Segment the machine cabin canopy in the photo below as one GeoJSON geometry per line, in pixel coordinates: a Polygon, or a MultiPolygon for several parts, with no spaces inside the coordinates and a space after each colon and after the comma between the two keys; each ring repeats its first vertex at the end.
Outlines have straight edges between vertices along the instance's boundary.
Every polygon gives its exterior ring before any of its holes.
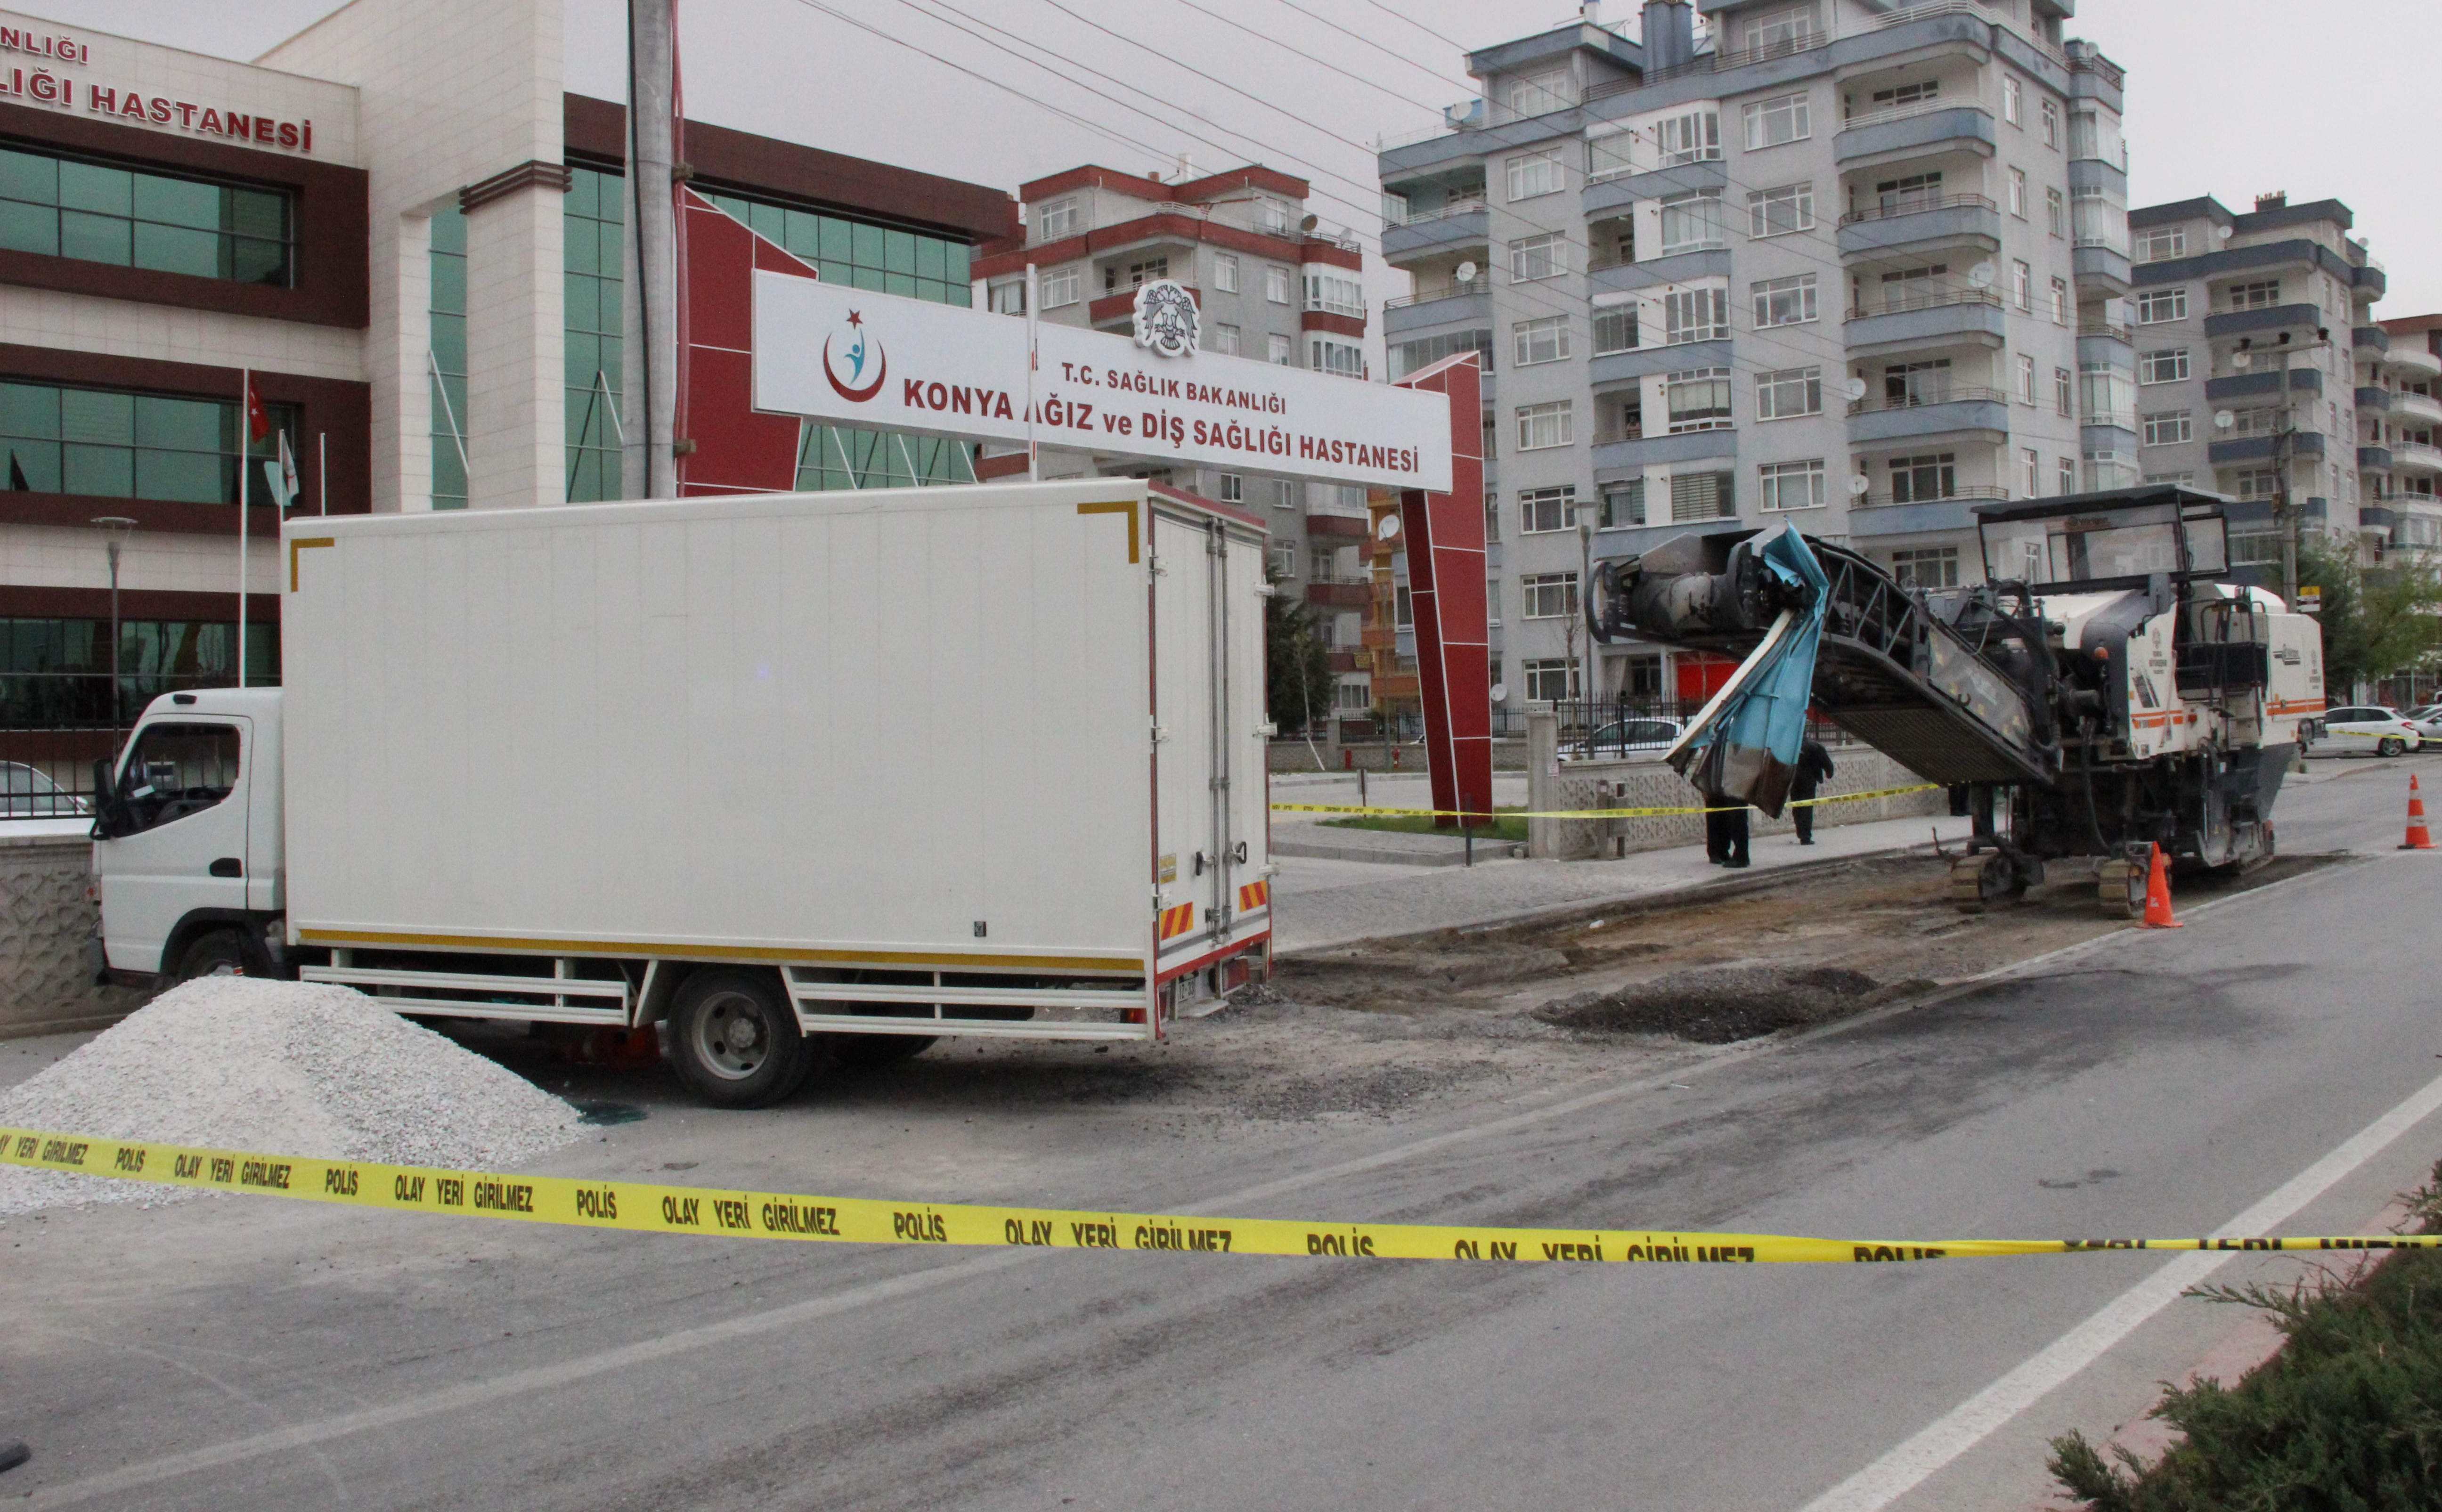
{"type": "Polygon", "coordinates": [[[2178,485],[2168,484],[2046,500],[2039,502],[1980,506],[1976,513],[1988,581],[2025,582],[2032,592],[2091,592],[2142,588],[2165,576],[2175,584],[2223,577],[2229,570],[2225,499],[2178,485]]]}

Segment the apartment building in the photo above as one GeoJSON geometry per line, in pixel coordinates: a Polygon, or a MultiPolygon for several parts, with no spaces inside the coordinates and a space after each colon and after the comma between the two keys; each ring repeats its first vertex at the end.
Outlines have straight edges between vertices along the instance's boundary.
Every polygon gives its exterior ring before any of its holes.
{"type": "Polygon", "coordinates": [[[2370,367],[2374,384],[2358,390],[2361,468],[2387,462],[2392,483],[2380,506],[2390,512],[2390,546],[2429,553],[2442,546],[2442,314],[2380,320],[2378,342],[2369,343],[2374,360],[2360,367],[2360,383],[2370,367]]]}
{"type": "MultiPolygon", "coordinates": [[[[1305,209],[1308,182],[1255,164],[1202,175],[1184,165],[1168,179],[1084,165],[1020,186],[1024,235],[985,248],[972,267],[993,309],[1014,316],[1026,314],[1028,267],[1033,267],[1039,319],[1121,333],[1131,329],[1137,289],[1163,279],[1184,285],[1197,302],[1202,350],[1366,379],[1367,312],[1360,252],[1353,236],[1321,234],[1305,209]]],[[[1272,574],[1311,607],[1329,642],[1339,709],[1362,712],[1374,701],[1361,628],[1373,589],[1363,555],[1369,526],[1364,488],[1241,471],[1146,464],[1124,456],[1045,448],[1038,461],[1044,478],[1120,474],[1146,477],[1260,514],[1271,528],[1272,574]]],[[[978,465],[985,477],[1024,473],[1025,455],[1003,451],[978,465]]]]}
{"type": "MultiPolygon", "coordinates": [[[[1575,600],[1583,520],[1596,556],[1629,555],[1693,526],[1765,526],[1785,519],[1873,555],[1908,581],[1938,588],[1980,579],[1973,504],[2135,482],[2134,362],[2123,304],[2130,288],[2119,70],[2088,45],[2061,36],[2074,0],[1984,0],[1898,9],[1871,0],[1653,0],[1631,35],[1587,7],[1578,22],[1468,55],[1484,98],[1448,111],[1446,130],[1380,151],[1385,255],[1415,286],[1384,312],[1391,377],[1458,349],[1484,355],[1496,679],[1510,704],[1576,695],[1586,660],[1575,600]]],[[[1698,697],[1719,672],[1650,648],[1612,647],[1594,662],[1597,696],[1698,697]]]]}
{"type": "Polygon", "coordinates": [[[2387,357],[2388,337],[2369,314],[2386,285],[2383,270],[2350,235],[2354,218],[2347,205],[2329,199],[2294,204],[2276,192],[2259,196],[2251,212],[2233,213],[2211,196],[2133,209],[2132,331],[2138,364],[2133,396],[2141,473],[2146,481],[2177,482],[2233,496],[2232,556],[2274,584],[2283,549],[2274,509],[2287,497],[2301,527],[2378,557],[2395,539],[2435,544],[2432,465],[2400,469],[2392,442],[2403,421],[2415,425],[2425,410],[2442,421],[2442,408],[2409,390],[2407,404],[2395,405],[2403,386],[2434,376],[2430,353],[2403,358],[2425,363],[2422,379],[2387,357]],[[2409,506],[2406,523],[2395,501],[2402,477],[2422,481],[2425,504],[2409,506]]]}

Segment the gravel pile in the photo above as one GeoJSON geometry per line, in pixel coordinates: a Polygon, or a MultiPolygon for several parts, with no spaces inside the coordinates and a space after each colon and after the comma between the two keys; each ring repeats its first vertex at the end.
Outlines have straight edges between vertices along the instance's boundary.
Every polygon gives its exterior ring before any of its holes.
{"type": "MultiPolygon", "coordinates": [[[[172,990],[52,1066],[0,1096],[0,1125],[300,1156],[498,1170],[574,1140],[580,1133],[577,1110],[515,1074],[342,987],[237,977],[201,978],[172,990]]],[[[0,1167],[0,1216],[87,1201],[157,1203],[191,1193],[143,1183],[0,1167]]]]}

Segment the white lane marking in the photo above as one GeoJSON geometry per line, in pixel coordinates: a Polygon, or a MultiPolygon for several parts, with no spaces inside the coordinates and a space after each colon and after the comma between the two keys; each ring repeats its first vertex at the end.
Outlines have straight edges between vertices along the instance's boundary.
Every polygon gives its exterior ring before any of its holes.
{"type": "MultiPolygon", "coordinates": [[[[1879,1512],[2080,1372],[2214,1270],[2247,1251],[2192,1251],[2171,1261],[2059,1339],[1803,1508],[1801,1512],[1879,1512]]],[[[2442,1078],[2436,1079],[2215,1231],[2217,1235],[2255,1236],[2271,1230],[2442,1106],[2442,1078]]]]}

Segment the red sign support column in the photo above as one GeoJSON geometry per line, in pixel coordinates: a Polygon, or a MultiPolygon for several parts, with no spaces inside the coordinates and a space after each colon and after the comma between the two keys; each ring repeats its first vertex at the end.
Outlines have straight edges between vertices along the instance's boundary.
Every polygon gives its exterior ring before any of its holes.
{"type": "MultiPolygon", "coordinates": [[[[1451,428],[1452,478],[1450,493],[1403,492],[1401,512],[1433,808],[1448,813],[1464,812],[1474,823],[1489,824],[1493,811],[1490,700],[1480,371],[1475,355],[1467,352],[1414,373],[1396,386],[1447,395],[1451,428]]],[[[1435,820],[1438,827],[1456,828],[1461,820],[1447,816],[1435,820]]]]}

